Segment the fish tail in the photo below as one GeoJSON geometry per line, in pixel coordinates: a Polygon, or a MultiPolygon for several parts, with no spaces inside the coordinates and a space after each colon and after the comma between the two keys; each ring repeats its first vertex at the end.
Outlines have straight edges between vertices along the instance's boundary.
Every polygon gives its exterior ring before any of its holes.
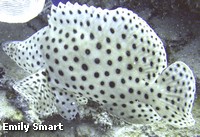
{"type": "Polygon", "coordinates": [[[155,95],[155,96],[160,99],[155,100],[160,102],[154,102],[154,107],[155,109],[165,122],[177,127],[187,127],[191,126],[195,124],[195,120],[194,120],[191,112],[192,110],[193,104],[195,97],[195,93],[196,89],[195,84],[195,79],[192,72],[188,66],[185,63],[178,61],[169,66],[167,69],[165,69],[155,82],[157,83],[156,86],[158,91],[155,95]]]}

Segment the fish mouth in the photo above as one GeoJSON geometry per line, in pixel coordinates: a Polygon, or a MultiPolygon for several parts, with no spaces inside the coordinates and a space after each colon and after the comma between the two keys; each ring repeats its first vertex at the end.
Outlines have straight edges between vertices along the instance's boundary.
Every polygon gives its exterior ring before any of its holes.
{"type": "Polygon", "coordinates": [[[11,43],[11,41],[8,41],[0,43],[1,47],[3,50],[4,52],[9,43],[11,43]]]}
{"type": "Polygon", "coordinates": [[[3,51],[7,53],[7,52],[11,53],[15,52],[17,45],[16,44],[20,42],[18,41],[5,41],[7,42],[3,42],[2,41],[1,46],[3,50],[3,51]]]}

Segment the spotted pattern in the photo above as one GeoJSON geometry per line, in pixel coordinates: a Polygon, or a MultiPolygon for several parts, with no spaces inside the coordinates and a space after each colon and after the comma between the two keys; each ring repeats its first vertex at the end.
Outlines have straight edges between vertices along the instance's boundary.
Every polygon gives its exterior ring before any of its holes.
{"type": "Polygon", "coordinates": [[[178,125],[181,127],[185,125],[193,125],[195,122],[193,118],[191,113],[194,100],[195,96],[195,93],[196,89],[194,84],[195,80],[192,72],[187,65],[182,62],[178,61],[168,67],[156,81],[157,84],[158,82],[158,85],[161,85],[163,90],[165,90],[165,92],[158,92],[156,96],[162,100],[157,107],[157,112],[163,116],[164,121],[171,123],[173,125],[178,125]]]}
{"type": "Polygon", "coordinates": [[[56,107],[57,105],[58,112],[62,117],[68,120],[71,120],[75,118],[77,113],[78,113],[77,104],[73,93],[67,92],[64,90],[58,89],[53,87],[52,90],[54,94],[55,92],[56,107]]]}
{"type": "MultiPolygon", "coordinates": [[[[28,48],[31,53],[35,55],[36,49],[41,56],[41,62],[37,63],[39,64],[45,64],[41,66],[46,69],[48,82],[52,88],[57,100],[57,104],[61,104],[67,97],[63,95],[72,95],[75,93],[77,102],[84,102],[85,98],[95,101],[102,105],[107,111],[131,123],[151,123],[163,119],[165,122],[178,127],[185,127],[193,125],[195,122],[192,117],[191,110],[193,105],[195,90],[195,82],[194,77],[189,67],[182,62],[176,62],[167,68],[166,54],[161,40],[146,22],[131,11],[123,8],[118,8],[114,10],[102,10],[101,8],[89,7],[85,5],[81,6],[76,3],[74,5],[68,2],[66,5],[60,3],[58,7],[52,6],[51,13],[49,17],[49,25],[28,39],[22,42],[5,44],[3,47],[5,52],[15,60],[19,64],[23,59],[25,64],[29,60],[24,60],[29,55],[21,55],[22,51],[21,47],[28,48]],[[26,43],[34,39],[38,40],[34,48],[30,50],[30,45],[34,42],[26,43]],[[14,53],[13,51],[19,51],[14,53]]],[[[69,106],[73,99],[69,102],[65,101],[68,105],[59,107],[67,119],[67,106],[74,112],[71,116],[74,117],[76,112],[73,105],[69,106]]],[[[37,64],[36,59],[29,63],[37,64]]],[[[35,68],[28,67],[30,71],[34,71],[35,68]]],[[[26,68],[22,64],[21,67],[26,68]]]]}
{"type": "Polygon", "coordinates": [[[44,69],[42,69],[36,73],[33,74],[18,82],[12,87],[20,94],[21,98],[24,98],[27,103],[28,101],[29,107],[27,110],[32,110],[33,112],[30,112],[30,116],[34,111],[40,118],[42,118],[50,115],[57,111],[54,103],[53,100],[55,100],[55,95],[51,92],[51,88],[48,83],[47,76],[46,78],[46,73],[44,69]]]}
{"type": "Polygon", "coordinates": [[[76,102],[80,105],[86,105],[88,103],[88,99],[79,94],[75,94],[76,102]]]}
{"type": "Polygon", "coordinates": [[[138,123],[138,121],[149,123],[159,120],[160,116],[155,111],[148,103],[141,102],[139,101],[141,97],[146,99],[151,98],[149,94],[142,95],[144,91],[140,90],[141,85],[145,83],[156,79],[158,76],[166,66],[166,55],[161,41],[151,28],[146,23],[146,22],[130,11],[120,8],[111,11],[98,9],[90,7],[67,4],[68,9],[65,9],[65,5],[60,4],[58,7],[53,7],[49,21],[49,33],[54,34],[49,36],[47,42],[52,47],[50,48],[46,47],[42,54],[47,55],[55,55],[44,59],[47,64],[47,70],[49,73],[49,82],[56,87],[65,88],[70,91],[97,102],[103,105],[107,110],[116,115],[121,117],[130,122],[138,123]],[[136,108],[137,112],[130,112],[131,108],[136,108]],[[50,39],[55,39],[54,43],[52,44],[50,39]],[[142,104],[142,107],[138,107],[138,103],[142,104]],[[151,111],[151,115],[147,115],[150,109],[151,111]],[[142,108],[143,115],[141,115],[141,110],[142,108]],[[68,28],[64,29],[63,25],[68,28]],[[61,23],[62,25],[55,25],[61,23]],[[138,92],[139,94],[133,95],[138,92]],[[64,14],[66,16],[60,16],[64,14]],[[83,18],[80,21],[79,18],[83,18]],[[59,44],[61,46],[55,46],[59,44]]]}
{"type": "Polygon", "coordinates": [[[33,73],[37,72],[38,70],[42,68],[45,64],[41,51],[42,48],[43,50],[43,40],[36,36],[41,35],[45,35],[48,28],[46,27],[45,27],[39,31],[29,38],[22,43],[20,41],[16,41],[3,43],[3,49],[7,55],[8,55],[21,67],[28,72],[33,73]]]}

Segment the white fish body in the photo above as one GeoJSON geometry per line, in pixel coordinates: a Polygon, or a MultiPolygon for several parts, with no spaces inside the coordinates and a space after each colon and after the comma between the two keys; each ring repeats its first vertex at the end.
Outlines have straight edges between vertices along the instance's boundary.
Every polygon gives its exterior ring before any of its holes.
{"type": "MultiPolygon", "coordinates": [[[[89,7],[85,5],[81,6],[76,3],[74,5],[68,2],[66,5],[60,3],[58,7],[52,6],[51,13],[49,20],[49,25],[28,39],[17,43],[13,42],[4,44],[3,49],[11,58],[15,60],[18,65],[28,71],[37,73],[38,69],[45,69],[45,76],[48,80],[47,84],[51,89],[57,99],[57,105],[60,110],[62,116],[68,119],[72,119],[78,111],[76,106],[76,102],[74,98],[73,93],[81,95],[84,98],[90,99],[99,103],[110,113],[119,117],[131,123],[139,123],[143,124],[150,123],[163,119],[167,123],[179,127],[186,127],[194,125],[195,122],[192,116],[191,112],[194,100],[195,90],[195,80],[192,72],[188,66],[182,62],[178,61],[167,67],[166,54],[162,42],[159,38],[146,22],[131,11],[122,8],[118,8],[114,10],[102,10],[101,8],[89,7]],[[73,105],[66,105],[65,98],[70,98],[73,105]],[[10,52],[11,49],[16,51],[14,54],[10,52]],[[29,55],[21,55],[26,51],[29,55]],[[37,58],[31,58],[31,56],[40,56],[37,58]],[[34,64],[34,67],[30,67],[30,64],[34,64]]],[[[19,93],[26,92],[23,88],[23,83],[18,83],[14,87],[19,93]]],[[[41,77],[33,77],[37,80],[41,77]]]]}

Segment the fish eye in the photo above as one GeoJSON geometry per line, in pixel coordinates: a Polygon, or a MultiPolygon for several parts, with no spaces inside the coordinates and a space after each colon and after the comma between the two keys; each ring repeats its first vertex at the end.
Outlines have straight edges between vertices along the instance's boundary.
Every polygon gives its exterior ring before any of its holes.
{"type": "Polygon", "coordinates": [[[9,50],[14,51],[14,48],[12,47],[9,48],[11,49],[9,50]]]}

